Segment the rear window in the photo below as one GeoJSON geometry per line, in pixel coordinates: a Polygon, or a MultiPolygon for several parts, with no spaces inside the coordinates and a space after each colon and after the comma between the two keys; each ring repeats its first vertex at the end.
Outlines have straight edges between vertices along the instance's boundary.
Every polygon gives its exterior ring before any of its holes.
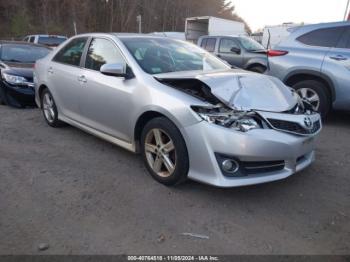
{"type": "Polygon", "coordinates": [[[209,52],[213,52],[215,51],[216,39],[214,38],[206,38],[202,40],[201,47],[209,52]]]}
{"type": "Polygon", "coordinates": [[[40,44],[46,45],[49,46],[57,46],[59,45],[67,39],[63,37],[57,37],[51,36],[49,37],[39,37],[38,42],[40,44]]]}
{"type": "Polygon", "coordinates": [[[35,63],[35,61],[44,57],[51,51],[51,49],[44,47],[36,46],[21,44],[6,44],[1,47],[0,54],[0,60],[7,62],[26,63],[35,63]]]}
{"type": "Polygon", "coordinates": [[[298,41],[304,44],[312,46],[327,47],[335,47],[337,44],[345,28],[346,27],[333,27],[335,28],[330,28],[318,29],[305,34],[297,38],[298,41]]]}

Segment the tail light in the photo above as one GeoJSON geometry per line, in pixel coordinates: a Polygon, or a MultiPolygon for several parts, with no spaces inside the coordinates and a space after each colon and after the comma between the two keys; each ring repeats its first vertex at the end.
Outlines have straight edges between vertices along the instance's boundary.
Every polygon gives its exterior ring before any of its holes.
{"type": "Polygon", "coordinates": [[[283,56],[289,53],[287,52],[289,51],[277,50],[268,50],[267,53],[268,57],[283,56]]]}

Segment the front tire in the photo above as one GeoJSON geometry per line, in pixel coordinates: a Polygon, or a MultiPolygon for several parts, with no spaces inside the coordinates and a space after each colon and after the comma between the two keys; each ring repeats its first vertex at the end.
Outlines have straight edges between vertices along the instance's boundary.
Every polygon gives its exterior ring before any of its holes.
{"type": "Polygon", "coordinates": [[[326,87],[323,83],[316,80],[305,80],[294,84],[292,88],[296,90],[300,97],[308,101],[313,107],[313,109],[321,114],[322,118],[325,118],[329,112],[331,107],[331,101],[329,93],[326,89],[326,87]]]}
{"type": "Polygon", "coordinates": [[[186,180],[187,178],[189,167],[189,161],[187,149],[185,142],[179,130],[171,121],[164,117],[157,117],[148,122],[142,131],[141,140],[141,147],[143,159],[147,169],[154,179],[163,184],[168,186],[172,186],[180,183],[186,180]]]}
{"type": "Polygon", "coordinates": [[[4,91],[2,86],[0,84],[0,105],[7,105],[6,97],[5,95],[5,91],[4,91]]]}
{"type": "Polygon", "coordinates": [[[53,97],[50,91],[46,88],[42,93],[41,98],[41,106],[44,117],[47,123],[52,127],[60,127],[64,124],[58,118],[58,111],[53,97]]]}

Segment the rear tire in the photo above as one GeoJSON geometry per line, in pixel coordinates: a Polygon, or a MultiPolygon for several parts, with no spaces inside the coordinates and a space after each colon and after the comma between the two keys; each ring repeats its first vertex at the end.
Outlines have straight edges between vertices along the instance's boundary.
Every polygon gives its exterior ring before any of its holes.
{"type": "Polygon", "coordinates": [[[168,186],[172,186],[184,182],[187,178],[189,167],[189,159],[186,144],[179,130],[171,121],[164,117],[157,117],[148,122],[143,129],[141,136],[141,147],[143,159],[147,169],[154,179],[163,184],[168,186]]]}
{"type": "Polygon", "coordinates": [[[265,72],[266,71],[266,67],[265,67],[261,65],[258,65],[254,66],[250,68],[249,67],[249,71],[255,72],[257,73],[261,73],[261,74],[265,72]]]}
{"type": "Polygon", "coordinates": [[[47,89],[44,89],[41,95],[41,106],[44,117],[47,123],[52,127],[60,127],[64,125],[64,123],[58,119],[58,111],[53,97],[50,91],[46,88],[47,89]]]}
{"type": "Polygon", "coordinates": [[[293,85],[292,88],[296,90],[299,95],[303,98],[307,100],[313,105],[315,110],[321,114],[322,118],[325,118],[329,112],[331,107],[331,100],[330,95],[326,88],[326,87],[322,82],[315,80],[304,80],[293,85]]]}

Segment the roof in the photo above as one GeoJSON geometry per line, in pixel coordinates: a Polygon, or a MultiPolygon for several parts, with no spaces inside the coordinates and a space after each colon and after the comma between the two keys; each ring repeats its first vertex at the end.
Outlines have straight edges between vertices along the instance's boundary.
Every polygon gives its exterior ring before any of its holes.
{"type": "Polygon", "coordinates": [[[301,26],[299,27],[302,28],[314,28],[318,27],[323,28],[337,26],[343,26],[347,25],[348,26],[350,25],[350,21],[341,21],[339,22],[335,22],[323,23],[313,24],[309,24],[301,26]]]}
{"type": "Polygon", "coordinates": [[[49,47],[44,45],[31,43],[30,42],[20,41],[14,41],[4,40],[0,40],[0,45],[5,44],[9,44],[24,45],[35,46],[40,47],[44,47],[50,49],[52,48],[49,47]]]}
{"type": "Polygon", "coordinates": [[[76,37],[88,37],[107,36],[113,36],[119,38],[151,38],[164,38],[169,39],[168,37],[155,35],[149,34],[130,33],[98,33],[94,32],[96,33],[86,33],[73,36],[76,37]]]}
{"type": "Polygon", "coordinates": [[[31,35],[24,36],[27,37],[37,36],[42,37],[52,37],[63,38],[67,38],[67,37],[62,35],[46,34],[35,34],[31,35]]]}

